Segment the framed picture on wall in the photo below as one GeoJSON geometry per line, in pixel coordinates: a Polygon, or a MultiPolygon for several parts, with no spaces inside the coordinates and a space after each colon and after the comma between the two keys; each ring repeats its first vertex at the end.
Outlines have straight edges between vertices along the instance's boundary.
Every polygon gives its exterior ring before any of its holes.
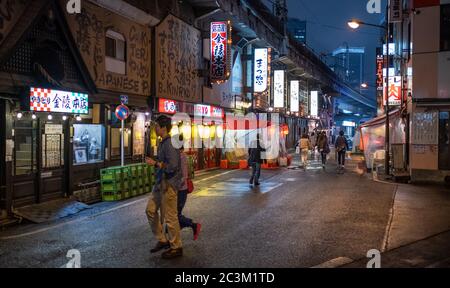
{"type": "Polygon", "coordinates": [[[87,154],[85,149],[83,147],[82,149],[78,149],[74,150],[75,158],[75,162],[76,164],[80,164],[87,163],[87,154]]]}

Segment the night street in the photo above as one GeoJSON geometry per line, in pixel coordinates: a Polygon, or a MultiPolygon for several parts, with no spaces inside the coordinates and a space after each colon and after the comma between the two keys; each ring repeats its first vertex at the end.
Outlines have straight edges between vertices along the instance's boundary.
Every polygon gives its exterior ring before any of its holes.
{"type": "MultiPolygon", "coordinates": [[[[337,258],[349,258],[353,260],[364,258],[370,249],[382,250],[387,241],[397,246],[408,244],[450,229],[450,197],[447,190],[436,194],[438,204],[433,202],[433,208],[440,211],[433,214],[433,230],[425,232],[410,226],[409,230],[399,231],[397,226],[408,229],[401,221],[410,220],[427,208],[415,207],[413,211],[408,210],[408,196],[397,191],[396,206],[404,207],[403,211],[394,211],[393,220],[389,230],[390,213],[397,185],[378,183],[350,171],[343,175],[337,174],[334,165],[330,164],[325,172],[312,161],[307,171],[281,169],[274,171],[263,171],[261,187],[257,189],[248,187],[248,171],[214,171],[197,178],[195,182],[197,191],[187,200],[186,215],[198,220],[204,225],[199,240],[193,242],[191,229],[183,230],[184,257],[174,260],[161,260],[159,253],[151,255],[149,251],[153,242],[145,214],[146,196],[114,204],[99,204],[75,217],[46,225],[27,225],[0,233],[0,267],[62,267],[67,261],[66,254],[69,249],[78,249],[81,254],[81,267],[88,267],[237,267],[312,267],[337,258]]],[[[442,250],[440,255],[435,255],[425,264],[430,265],[450,258],[449,250],[442,250]]],[[[347,263],[350,259],[336,259],[337,266],[347,263]]],[[[426,219],[420,218],[413,222],[419,227],[426,219]]],[[[421,258],[417,250],[415,255],[407,254],[412,259],[421,258]]],[[[447,232],[446,239],[450,239],[447,232]]]]}
{"type": "MultiPolygon", "coordinates": [[[[300,273],[370,273],[372,268],[417,268],[435,273],[450,266],[450,0],[31,0],[0,0],[0,268],[39,268],[14,270],[36,271],[40,268],[93,268],[94,273],[111,268],[159,268],[132,270],[145,271],[153,286],[160,279],[164,288],[231,287],[283,288],[301,278],[300,273]]],[[[339,283],[338,278],[313,275],[313,284],[320,287],[324,279],[339,283]]],[[[94,275],[99,279],[137,279],[116,274],[106,276],[94,275]]],[[[74,269],[41,269],[65,274],[74,269]]],[[[41,274],[39,279],[54,279],[41,274]]]]}

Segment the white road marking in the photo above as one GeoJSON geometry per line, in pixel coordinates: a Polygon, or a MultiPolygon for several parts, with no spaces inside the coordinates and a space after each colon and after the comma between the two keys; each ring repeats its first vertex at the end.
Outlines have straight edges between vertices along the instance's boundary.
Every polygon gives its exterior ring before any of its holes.
{"type": "Polygon", "coordinates": [[[353,262],[354,261],[350,258],[346,257],[340,257],[333,259],[320,264],[312,267],[310,268],[334,268],[339,267],[346,264],[353,262]]]}
{"type": "Polygon", "coordinates": [[[215,175],[209,177],[196,181],[194,181],[194,183],[198,183],[209,180],[216,178],[220,176],[222,176],[236,171],[240,171],[238,170],[231,170],[229,171],[228,171],[215,175]]]}

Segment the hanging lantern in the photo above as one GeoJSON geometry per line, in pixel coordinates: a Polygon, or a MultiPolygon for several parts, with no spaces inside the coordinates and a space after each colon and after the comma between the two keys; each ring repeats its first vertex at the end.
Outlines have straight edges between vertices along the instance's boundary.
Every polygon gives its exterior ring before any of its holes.
{"type": "Polygon", "coordinates": [[[182,130],[183,137],[186,139],[190,139],[191,137],[191,135],[192,129],[190,125],[183,125],[182,130]]]}
{"type": "Polygon", "coordinates": [[[222,138],[224,135],[224,130],[222,125],[218,125],[216,129],[216,134],[218,138],[222,138]]]}

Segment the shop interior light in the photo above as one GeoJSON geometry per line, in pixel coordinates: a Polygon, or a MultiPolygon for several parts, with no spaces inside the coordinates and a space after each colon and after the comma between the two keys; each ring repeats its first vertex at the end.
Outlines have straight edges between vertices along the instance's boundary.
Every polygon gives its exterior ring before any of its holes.
{"type": "Polygon", "coordinates": [[[210,137],[210,130],[211,130],[209,126],[205,126],[204,129],[203,134],[203,138],[206,139],[210,137]]]}
{"type": "Polygon", "coordinates": [[[222,138],[224,135],[224,130],[222,125],[218,125],[216,129],[216,134],[218,138],[222,138]]]}
{"type": "Polygon", "coordinates": [[[31,117],[32,117],[32,118],[34,121],[37,117],[35,113],[33,113],[31,117]]]}
{"type": "Polygon", "coordinates": [[[183,125],[182,130],[183,137],[187,139],[192,137],[191,136],[192,129],[190,125],[183,125]]]}
{"type": "Polygon", "coordinates": [[[52,120],[53,118],[53,117],[50,113],[47,118],[49,119],[47,120],[52,120]]]}
{"type": "Polygon", "coordinates": [[[62,118],[63,121],[65,121],[69,118],[65,115],[63,115],[62,118]]]}
{"type": "Polygon", "coordinates": [[[18,112],[16,116],[17,116],[17,119],[21,119],[23,116],[24,115],[20,112],[18,112]]]}
{"type": "Polygon", "coordinates": [[[148,116],[151,114],[149,112],[145,112],[145,115],[148,116]]]}
{"type": "Polygon", "coordinates": [[[81,120],[82,122],[82,119],[80,115],[77,115],[76,117],[76,121],[80,122],[81,120]]]}

